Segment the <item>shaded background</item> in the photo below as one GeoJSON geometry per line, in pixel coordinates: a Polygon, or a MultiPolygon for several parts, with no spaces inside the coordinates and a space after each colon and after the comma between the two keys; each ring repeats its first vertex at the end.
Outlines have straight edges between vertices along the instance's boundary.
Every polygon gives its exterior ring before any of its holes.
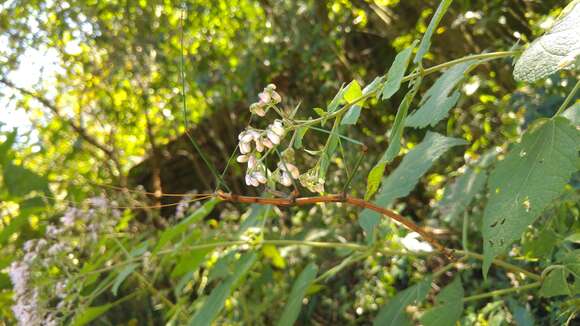
{"type": "MultiPolygon", "coordinates": [[[[186,126],[220,172],[236,145],[237,135],[249,122],[248,106],[267,83],[275,83],[286,107],[301,106],[301,117],[315,116],[311,108],[326,106],[342,84],[355,79],[364,84],[385,73],[397,52],[422,35],[438,1],[346,1],[187,1],[182,4],[170,1],[50,1],[17,0],[0,3],[0,130],[3,143],[16,134],[13,150],[0,153],[16,165],[25,167],[42,177],[34,183],[51,185],[45,192],[75,202],[104,191],[112,199],[119,194],[95,185],[144,186],[146,190],[173,193],[214,191],[215,181],[184,133],[186,126]],[[187,112],[182,112],[180,70],[184,70],[187,112]],[[181,62],[181,43],[184,47],[183,68],[181,62]]],[[[460,149],[439,162],[398,208],[416,221],[440,229],[443,238],[457,242],[457,229],[433,222],[432,206],[442,195],[442,188],[465,162],[473,160],[496,145],[515,140],[530,121],[539,116],[551,116],[563,99],[568,81],[557,76],[536,85],[518,86],[511,76],[511,60],[482,64],[464,86],[464,94],[448,120],[437,125],[437,132],[467,139],[471,144],[462,158],[460,149]]],[[[566,1],[499,0],[461,1],[454,1],[433,38],[432,47],[423,64],[427,67],[470,54],[505,50],[538,36],[566,1]]],[[[331,322],[364,324],[378,307],[366,297],[393,293],[411,279],[409,261],[404,261],[389,270],[348,271],[327,285],[332,290],[308,311],[308,318],[323,324],[331,322]],[[360,282],[359,276],[384,283],[374,290],[371,282],[360,282]],[[356,298],[347,294],[349,290],[358,291],[356,298]],[[352,306],[365,307],[360,315],[352,306]]],[[[396,94],[390,100],[371,104],[348,134],[369,146],[368,156],[352,186],[354,194],[363,195],[367,172],[387,146],[387,138],[402,94],[396,94]]],[[[339,212],[347,219],[319,221],[316,213],[296,229],[287,213],[281,212],[280,227],[285,235],[311,231],[313,224],[351,240],[363,240],[354,212],[339,212]]],[[[22,235],[3,241],[4,268],[23,241],[42,232],[29,218],[48,220],[55,217],[35,210],[18,226],[22,235]]],[[[356,158],[356,147],[352,148],[352,157],[335,161],[329,176],[328,191],[338,190],[344,178],[343,166],[356,158]]],[[[140,222],[153,228],[161,227],[176,209],[168,208],[140,213],[140,222]]],[[[242,168],[234,164],[225,178],[229,186],[238,193],[256,194],[242,183],[242,168]]],[[[406,130],[406,148],[422,140],[423,131],[406,130]]],[[[309,133],[305,139],[307,148],[320,147],[320,137],[309,133]]],[[[176,199],[142,198],[149,203],[171,203],[176,199]]],[[[3,202],[9,202],[15,195],[2,189],[3,202]]],[[[268,311],[253,321],[268,324],[268,311]]],[[[483,290],[491,284],[477,277],[483,290]]],[[[3,219],[0,227],[6,229],[11,219],[3,219]]],[[[441,262],[427,262],[427,270],[441,262]]],[[[0,313],[9,315],[7,304],[0,313]]],[[[301,159],[309,167],[309,156],[301,159]]],[[[326,257],[329,264],[337,257],[326,257]]]]}

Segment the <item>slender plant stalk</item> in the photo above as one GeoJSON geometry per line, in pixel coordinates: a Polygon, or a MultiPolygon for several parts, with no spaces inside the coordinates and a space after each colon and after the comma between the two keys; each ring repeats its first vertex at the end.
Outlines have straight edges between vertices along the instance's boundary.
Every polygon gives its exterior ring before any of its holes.
{"type": "Polygon", "coordinates": [[[575,96],[577,92],[580,87],[580,80],[578,80],[574,87],[568,95],[562,104],[554,115],[554,117],[557,116],[563,112],[568,106],[572,100],[575,96]]]}
{"type": "Polygon", "coordinates": [[[515,287],[497,290],[467,297],[463,298],[463,302],[468,302],[488,298],[505,295],[510,293],[530,290],[541,286],[543,284],[539,281],[518,287],[515,287]]]}

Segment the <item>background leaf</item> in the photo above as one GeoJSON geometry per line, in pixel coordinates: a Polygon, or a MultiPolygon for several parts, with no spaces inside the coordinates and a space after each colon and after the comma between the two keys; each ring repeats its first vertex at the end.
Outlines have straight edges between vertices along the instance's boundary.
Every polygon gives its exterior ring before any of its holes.
{"type": "Polygon", "coordinates": [[[257,259],[257,255],[253,251],[245,254],[240,258],[235,267],[232,274],[223,281],[215,288],[213,290],[200,309],[198,310],[189,323],[189,325],[195,326],[210,325],[224,306],[226,300],[241,278],[246,274],[257,259]]]}
{"type": "Polygon", "coordinates": [[[299,315],[302,305],[302,301],[308,288],[312,283],[317,275],[318,267],[313,263],[309,263],[306,267],[300,274],[294,283],[287,302],[281,317],[277,324],[280,326],[289,326],[294,324],[299,315]]]}
{"type": "Polygon", "coordinates": [[[495,256],[506,251],[513,241],[519,239],[522,233],[564,189],[564,185],[569,181],[573,172],[577,171],[578,163],[578,152],[580,148],[580,131],[571,125],[567,119],[559,117],[554,119],[541,121],[536,125],[530,128],[523,137],[522,141],[511,149],[504,160],[498,163],[490,176],[488,185],[491,195],[485,208],[483,220],[484,258],[483,270],[486,275],[492,260],[495,256]]]}
{"type": "Polygon", "coordinates": [[[463,311],[463,301],[464,292],[460,277],[458,275],[454,281],[443,289],[436,297],[436,307],[430,309],[423,314],[420,319],[421,323],[426,326],[451,326],[456,325],[457,320],[460,318],[463,311]]]}
{"type": "Polygon", "coordinates": [[[429,276],[419,283],[400,292],[390,300],[387,304],[382,307],[373,323],[374,326],[401,326],[410,325],[410,321],[405,309],[409,304],[417,304],[424,300],[431,287],[432,278],[429,276]]]}

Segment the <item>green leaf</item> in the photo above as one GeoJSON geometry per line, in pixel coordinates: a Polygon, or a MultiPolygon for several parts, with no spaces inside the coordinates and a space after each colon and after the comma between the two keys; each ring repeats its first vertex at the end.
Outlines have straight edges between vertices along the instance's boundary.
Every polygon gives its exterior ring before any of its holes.
{"type": "Polygon", "coordinates": [[[465,211],[477,194],[483,190],[487,179],[487,173],[483,170],[477,167],[473,168],[467,168],[464,174],[456,178],[450,185],[445,188],[443,199],[437,205],[438,209],[444,221],[452,221],[465,211]]]}
{"type": "Polygon", "coordinates": [[[322,109],[317,107],[318,108],[313,108],[313,109],[319,116],[323,117],[328,113],[322,109]]]}
{"type": "Polygon", "coordinates": [[[11,235],[17,232],[19,232],[22,227],[28,223],[28,216],[24,215],[21,215],[11,220],[9,224],[4,227],[0,230],[0,245],[4,244],[9,240],[11,235]]]}
{"type": "Polygon", "coordinates": [[[413,304],[417,304],[424,300],[428,293],[431,287],[432,277],[429,276],[419,283],[400,292],[378,311],[379,313],[373,323],[374,326],[401,326],[410,325],[409,317],[405,311],[406,306],[413,304]]]}
{"type": "Polygon", "coordinates": [[[1,144],[0,145],[0,164],[6,164],[6,163],[8,159],[8,155],[12,147],[15,142],[17,134],[17,130],[12,131],[6,134],[6,140],[1,144]]]}
{"type": "Polygon", "coordinates": [[[533,326],[536,324],[533,316],[530,311],[520,304],[514,300],[510,298],[508,300],[510,309],[516,325],[519,326],[533,326]]]}
{"type": "Polygon", "coordinates": [[[580,232],[569,235],[565,239],[565,241],[567,241],[580,244],[580,232]]]}
{"type": "Polygon", "coordinates": [[[339,91],[331,101],[328,106],[327,108],[327,112],[330,113],[334,112],[338,107],[343,99],[344,93],[344,85],[342,85],[339,91]]]}
{"type": "Polygon", "coordinates": [[[573,105],[569,108],[564,111],[561,115],[571,121],[572,124],[576,126],[580,126],[580,102],[573,105]]]}
{"type": "Polygon", "coordinates": [[[72,324],[72,325],[76,326],[80,326],[85,325],[89,323],[105,313],[114,306],[113,302],[108,304],[98,306],[90,307],[83,310],[76,316],[72,324]]]}
{"type": "Polygon", "coordinates": [[[170,275],[172,278],[179,277],[189,272],[196,271],[203,261],[205,257],[212,249],[198,249],[196,250],[191,250],[184,253],[180,256],[179,260],[170,275]]]}
{"type": "Polygon", "coordinates": [[[302,148],[303,144],[303,138],[309,128],[305,127],[301,127],[296,130],[296,135],[294,143],[294,147],[295,149],[299,149],[302,148]]]}
{"type": "Polygon", "coordinates": [[[422,128],[428,125],[434,126],[448,115],[449,110],[453,108],[457,102],[460,96],[460,92],[456,87],[458,83],[464,79],[465,73],[479,62],[475,60],[471,60],[466,62],[455,65],[442,74],[425,94],[420,102],[421,108],[410,114],[406,121],[406,125],[415,128],[422,128]]]}
{"type": "Polygon", "coordinates": [[[420,318],[421,323],[425,326],[454,326],[459,318],[460,318],[463,311],[463,303],[464,289],[463,289],[460,277],[456,277],[454,281],[443,289],[437,296],[435,301],[437,306],[426,311],[420,318]]]}
{"type": "Polygon", "coordinates": [[[552,229],[545,228],[540,232],[536,238],[528,242],[524,242],[522,246],[522,250],[527,256],[534,257],[538,258],[549,257],[558,241],[558,236],[552,229]]]}
{"type": "Polygon", "coordinates": [[[416,40],[413,44],[398,53],[393,62],[387,74],[387,79],[382,90],[382,100],[388,99],[399,90],[401,83],[407,69],[413,49],[415,48],[417,42],[416,40]]]}
{"type": "Polygon", "coordinates": [[[302,302],[307,290],[314,280],[318,271],[318,267],[314,263],[310,263],[301,273],[294,283],[288,299],[288,302],[285,307],[281,317],[277,325],[282,326],[290,326],[294,324],[298,317],[302,306],[302,302]]]}
{"type": "Polygon", "coordinates": [[[399,106],[395,119],[394,124],[389,136],[389,146],[375,166],[371,170],[367,178],[367,186],[365,196],[366,201],[377,191],[380,186],[381,180],[383,176],[385,167],[397,156],[400,150],[402,136],[407,115],[408,109],[413,99],[416,94],[421,83],[421,78],[415,81],[412,89],[406,94],[399,106]]]}
{"type": "Polygon", "coordinates": [[[48,185],[48,181],[45,177],[41,176],[30,170],[22,166],[13,165],[10,161],[4,164],[3,175],[4,183],[10,195],[19,198],[33,191],[42,192],[47,195],[50,195],[50,191],[48,185]]]}
{"type": "Polygon", "coordinates": [[[534,41],[523,53],[516,62],[513,73],[515,79],[522,81],[532,82],[550,75],[562,69],[574,69],[580,55],[580,33],[578,33],[578,27],[580,24],[580,2],[574,0],[565,10],[550,30],[542,36],[534,41]]]}
{"type": "Polygon", "coordinates": [[[491,194],[484,212],[483,222],[484,253],[483,272],[486,276],[494,256],[506,252],[513,241],[517,240],[530,224],[532,224],[548,205],[563,192],[564,187],[578,167],[578,152],[580,148],[580,132],[564,118],[558,117],[554,119],[540,121],[525,133],[520,144],[515,145],[503,161],[499,162],[489,177],[488,187],[491,194]]]}
{"type": "Polygon", "coordinates": [[[212,199],[208,201],[202,206],[189,216],[187,217],[179,223],[165,230],[161,235],[158,242],[153,251],[153,253],[157,253],[163,246],[178,236],[186,232],[191,224],[195,223],[206,217],[213,209],[216,204],[220,202],[220,200],[216,198],[212,198],[212,199]]]}
{"type": "Polygon", "coordinates": [[[189,325],[200,326],[207,325],[209,326],[223,308],[226,300],[241,279],[249,270],[256,260],[257,256],[253,251],[245,254],[241,257],[230,275],[215,288],[214,288],[201,307],[190,320],[189,325]]]}
{"type": "Polygon", "coordinates": [[[362,96],[362,90],[360,84],[355,80],[352,81],[346,86],[343,92],[343,97],[346,102],[346,103],[351,104],[353,103],[362,96]]]}
{"type": "Polygon", "coordinates": [[[130,264],[124,267],[117,275],[113,283],[111,290],[112,294],[116,296],[118,292],[118,290],[120,286],[125,280],[139,265],[135,263],[134,264],[130,264]]]}
{"type": "Polygon", "coordinates": [[[357,105],[355,105],[348,110],[341,121],[341,125],[355,125],[358,120],[361,113],[361,106],[357,105]]]}
{"type": "Polygon", "coordinates": [[[539,292],[540,296],[545,297],[550,297],[562,295],[571,295],[571,292],[568,286],[567,279],[569,272],[563,267],[561,268],[556,268],[550,271],[543,280],[541,288],[539,292]]]}
{"type": "MultiPolygon", "coordinates": [[[[383,178],[381,190],[376,197],[374,203],[382,207],[390,206],[395,199],[406,196],[416,185],[423,174],[427,172],[435,161],[448,150],[455,146],[468,144],[465,140],[456,138],[446,137],[436,133],[428,132],[423,141],[412,149],[403,159],[400,165],[387,177],[383,178]]],[[[365,208],[359,218],[359,223],[369,235],[380,219],[380,214],[365,208]],[[364,220],[364,224],[360,222],[364,220]]]]}
{"type": "Polygon", "coordinates": [[[362,94],[365,95],[376,92],[380,87],[382,84],[383,78],[381,77],[375,77],[375,79],[362,90],[362,94]]]}
{"type": "Polygon", "coordinates": [[[431,45],[431,38],[433,34],[452,1],[453,0],[442,0],[439,5],[428,26],[419,46],[419,48],[414,59],[414,63],[419,63],[427,52],[428,52],[431,45]]]}

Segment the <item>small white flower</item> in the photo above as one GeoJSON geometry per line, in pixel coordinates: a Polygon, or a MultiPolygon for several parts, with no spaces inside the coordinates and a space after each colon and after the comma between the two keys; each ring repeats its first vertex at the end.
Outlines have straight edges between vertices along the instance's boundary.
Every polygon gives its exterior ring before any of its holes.
{"type": "Polygon", "coordinates": [[[278,135],[278,136],[283,137],[285,133],[285,130],[281,121],[280,120],[276,120],[274,123],[269,126],[270,131],[271,130],[278,135]]]}
{"type": "Polygon", "coordinates": [[[270,103],[272,99],[269,92],[265,91],[260,93],[259,92],[258,96],[260,100],[259,104],[266,105],[270,103]]]}
{"type": "Polygon", "coordinates": [[[265,176],[261,171],[257,171],[257,172],[252,173],[252,177],[258,181],[259,183],[264,184],[267,182],[267,178],[265,176]]]}
{"type": "Polygon", "coordinates": [[[284,172],[283,172],[280,177],[280,179],[279,181],[282,185],[287,186],[287,187],[292,185],[292,181],[290,176],[288,173],[284,172]]]}
{"type": "Polygon", "coordinates": [[[420,235],[418,233],[414,232],[409,232],[404,238],[400,239],[401,244],[408,250],[410,251],[417,252],[423,251],[424,252],[432,252],[433,250],[432,246],[429,243],[425,242],[419,240],[420,235]]]}
{"type": "Polygon", "coordinates": [[[244,154],[245,155],[239,155],[236,159],[237,162],[242,163],[248,162],[249,158],[249,156],[244,154]]]}
{"type": "Polygon", "coordinates": [[[254,103],[251,105],[250,106],[250,112],[262,117],[266,115],[266,111],[265,106],[258,102],[259,103],[254,103]]]}
{"type": "Polygon", "coordinates": [[[253,140],[254,134],[249,131],[242,131],[244,132],[240,133],[239,138],[240,142],[247,143],[251,142],[253,140]]]}
{"type": "Polygon", "coordinates": [[[262,139],[261,137],[261,143],[266,147],[270,149],[274,147],[274,145],[267,137],[263,137],[262,139]]]}
{"type": "Polygon", "coordinates": [[[263,152],[265,148],[263,143],[261,142],[261,138],[260,140],[256,140],[256,150],[261,153],[262,152],[263,152]]]}
{"type": "Polygon", "coordinates": [[[240,147],[240,151],[242,154],[246,154],[251,152],[251,147],[250,143],[244,142],[240,142],[239,147],[240,147]]]}
{"type": "Polygon", "coordinates": [[[253,169],[258,165],[258,161],[256,157],[254,155],[250,155],[248,161],[248,169],[252,170],[253,169]]]}
{"type": "Polygon", "coordinates": [[[281,140],[280,136],[271,130],[267,130],[266,133],[267,136],[270,141],[274,144],[279,144],[281,140]]]}

